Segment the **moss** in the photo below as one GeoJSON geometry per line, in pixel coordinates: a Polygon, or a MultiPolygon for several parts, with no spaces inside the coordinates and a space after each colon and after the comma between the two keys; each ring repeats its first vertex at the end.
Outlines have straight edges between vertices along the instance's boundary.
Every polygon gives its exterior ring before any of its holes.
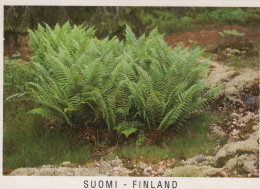
{"type": "Polygon", "coordinates": [[[242,175],[245,174],[249,173],[255,169],[257,169],[256,168],[255,164],[257,160],[256,155],[252,154],[244,154],[240,156],[237,155],[233,158],[231,159],[227,162],[225,167],[230,170],[233,171],[237,171],[237,173],[242,175]]]}
{"type": "Polygon", "coordinates": [[[233,155],[229,155],[225,156],[218,158],[214,164],[214,167],[221,168],[225,166],[227,161],[233,157],[233,155]]]}
{"type": "Polygon", "coordinates": [[[184,161],[184,165],[199,165],[204,166],[204,165],[208,166],[209,164],[209,166],[213,165],[216,160],[217,159],[213,156],[206,156],[202,155],[198,155],[189,159],[185,162],[184,161]]]}
{"type": "Polygon", "coordinates": [[[247,152],[258,152],[259,150],[259,146],[257,141],[258,137],[258,135],[255,136],[250,138],[244,141],[233,142],[225,145],[217,152],[216,156],[219,158],[225,157],[229,155],[234,154],[238,151],[247,152]]]}
{"type": "Polygon", "coordinates": [[[255,89],[260,87],[259,86],[259,82],[257,83],[256,81],[259,77],[259,71],[250,69],[239,72],[235,69],[234,68],[214,63],[214,68],[209,69],[207,73],[207,81],[210,83],[214,83],[214,85],[213,86],[221,84],[226,83],[221,90],[219,97],[224,96],[226,100],[228,100],[233,103],[240,103],[242,102],[242,98],[245,93],[245,92],[255,94],[255,89]]]}
{"type": "Polygon", "coordinates": [[[218,168],[214,168],[210,166],[204,166],[188,165],[184,165],[186,166],[177,167],[173,169],[166,171],[163,176],[174,177],[178,176],[179,177],[203,177],[212,176],[217,174],[222,170],[218,168]]]}
{"type": "Polygon", "coordinates": [[[252,127],[252,130],[256,131],[259,130],[259,124],[255,125],[252,127]]]}
{"type": "Polygon", "coordinates": [[[259,119],[259,115],[254,114],[256,113],[248,112],[247,115],[240,119],[245,123],[249,123],[251,121],[256,120],[254,119],[259,119]]]}

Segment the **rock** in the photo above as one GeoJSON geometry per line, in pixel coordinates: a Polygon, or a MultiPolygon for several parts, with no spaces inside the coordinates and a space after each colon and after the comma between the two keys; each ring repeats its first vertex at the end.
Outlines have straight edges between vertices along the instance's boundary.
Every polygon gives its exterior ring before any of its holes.
{"type": "Polygon", "coordinates": [[[256,96],[260,94],[259,93],[260,89],[259,91],[260,78],[258,78],[260,77],[256,78],[255,77],[254,82],[251,88],[251,93],[256,96]]]}
{"type": "MultiPolygon", "coordinates": [[[[74,176],[81,176],[84,171],[87,169],[85,168],[73,168],[74,176]]],[[[88,175],[83,175],[86,176],[88,175]]]]}
{"type": "Polygon", "coordinates": [[[259,177],[259,169],[256,169],[252,171],[252,176],[259,177]]]}
{"type": "Polygon", "coordinates": [[[60,167],[55,171],[54,175],[57,176],[73,176],[74,174],[74,172],[72,168],[64,167],[60,167]]]}
{"type": "MultiPolygon", "coordinates": [[[[214,63],[216,66],[213,68],[208,70],[206,75],[208,84],[209,83],[215,83],[212,87],[225,83],[220,92],[219,97],[223,96],[224,98],[228,100],[234,104],[236,103],[243,104],[243,96],[245,96],[245,91],[247,91],[247,93],[252,94],[252,97],[248,98],[246,98],[250,100],[246,100],[245,103],[249,105],[254,105],[252,106],[258,105],[259,101],[259,96],[257,100],[257,98],[255,94],[259,95],[259,91],[256,89],[259,89],[260,84],[259,79],[259,71],[257,70],[243,70],[243,72],[238,72],[238,71],[234,69],[230,69],[230,67],[214,63]]],[[[213,64],[212,62],[209,64],[213,64]]]]}
{"type": "Polygon", "coordinates": [[[220,173],[222,169],[220,168],[214,168],[210,166],[204,166],[188,165],[184,165],[186,166],[182,166],[171,169],[166,170],[163,176],[168,177],[208,177],[213,176],[220,175],[220,173]]]}
{"type": "Polygon", "coordinates": [[[243,100],[245,105],[248,109],[252,109],[253,110],[259,107],[259,98],[258,94],[257,96],[254,96],[250,94],[247,94],[245,95],[243,100]]]}
{"type": "Polygon", "coordinates": [[[225,168],[231,170],[235,169],[239,167],[240,169],[235,171],[238,171],[239,174],[243,174],[245,172],[250,173],[255,169],[257,168],[255,164],[256,164],[257,160],[256,156],[252,154],[248,155],[249,154],[244,154],[238,157],[237,155],[233,158],[230,159],[226,164],[225,168]]]}
{"type": "Polygon", "coordinates": [[[244,141],[232,142],[223,146],[217,153],[216,156],[217,158],[221,158],[229,155],[234,154],[238,151],[243,152],[250,152],[254,153],[258,152],[259,148],[258,141],[257,143],[258,135],[256,135],[244,141]]]}
{"type": "Polygon", "coordinates": [[[238,135],[240,131],[235,129],[231,132],[231,135],[238,135]]]}
{"type": "Polygon", "coordinates": [[[99,176],[103,175],[120,176],[128,176],[128,174],[132,172],[131,171],[123,167],[122,159],[121,161],[118,157],[114,159],[116,160],[109,161],[105,161],[101,160],[100,162],[92,163],[86,167],[77,167],[76,169],[75,164],[74,164],[68,161],[69,162],[64,162],[57,167],[53,165],[44,165],[38,168],[20,168],[13,171],[8,175],[13,176],[17,175],[24,176],[32,175],[37,176],[81,176],[99,176]],[[112,165],[116,168],[117,169],[113,169],[112,165]],[[100,166],[94,166],[98,164],[100,166]]]}
{"type": "Polygon", "coordinates": [[[40,170],[36,168],[28,168],[28,171],[27,172],[28,176],[32,176],[32,175],[36,176],[40,176],[40,170]]]}
{"type": "Polygon", "coordinates": [[[108,176],[129,176],[129,174],[130,174],[134,171],[132,171],[123,167],[114,167],[108,174],[108,176]]]}
{"type": "Polygon", "coordinates": [[[28,174],[28,168],[19,168],[15,170],[8,175],[10,176],[27,176],[28,174]]]}
{"type": "Polygon", "coordinates": [[[99,174],[107,174],[107,172],[109,172],[112,168],[111,162],[109,161],[104,161],[102,160],[100,161],[99,174]]]}
{"type": "Polygon", "coordinates": [[[123,163],[121,159],[117,158],[119,157],[117,155],[114,161],[113,159],[111,162],[112,167],[119,167],[117,166],[123,167],[123,163]]]}
{"type": "Polygon", "coordinates": [[[252,127],[252,130],[256,131],[259,130],[259,124],[255,125],[252,127]]]}
{"type": "Polygon", "coordinates": [[[216,158],[212,156],[196,155],[198,156],[195,156],[189,159],[182,163],[185,165],[210,165],[214,164],[214,163],[216,160],[216,158]]]}
{"type": "Polygon", "coordinates": [[[99,174],[98,170],[93,168],[83,168],[77,169],[79,168],[74,168],[73,171],[74,171],[74,175],[77,176],[101,176],[101,174],[99,174]]]}
{"type": "Polygon", "coordinates": [[[221,127],[216,125],[212,125],[211,128],[211,132],[220,137],[221,137],[221,138],[226,136],[227,134],[223,131],[221,127]]]}
{"type": "Polygon", "coordinates": [[[39,168],[45,169],[43,168],[54,168],[56,166],[54,165],[43,165],[39,168]]]}
{"type": "Polygon", "coordinates": [[[188,165],[193,165],[198,164],[198,163],[203,161],[205,159],[203,155],[200,154],[200,155],[195,156],[189,159],[184,163],[188,165]]]}
{"type": "Polygon", "coordinates": [[[139,161],[138,167],[142,169],[144,169],[148,167],[148,164],[145,163],[141,161],[140,163],[139,161]]]}
{"type": "Polygon", "coordinates": [[[56,166],[55,168],[40,168],[39,171],[39,176],[54,176],[56,171],[57,171],[57,170],[56,166]]]}
{"type": "Polygon", "coordinates": [[[215,147],[214,151],[214,155],[221,147],[221,145],[219,144],[215,147]]]}
{"type": "Polygon", "coordinates": [[[240,120],[244,122],[245,123],[249,123],[249,122],[258,118],[258,115],[257,115],[253,113],[248,111],[246,116],[243,116],[240,120]]]}
{"type": "Polygon", "coordinates": [[[62,163],[58,166],[63,167],[74,167],[74,163],[73,165],[70,161],[67,161],[62,163]]]}

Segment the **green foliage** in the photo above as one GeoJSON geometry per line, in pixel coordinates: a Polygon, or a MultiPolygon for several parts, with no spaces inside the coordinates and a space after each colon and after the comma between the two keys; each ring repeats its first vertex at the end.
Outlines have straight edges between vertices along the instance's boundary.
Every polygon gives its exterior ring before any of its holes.
{"type": "Polygon", "coordinates": [[[141,34],[145,29],[150,28],[158,27],[160,32],[164,33],[173,32],[183,32],[197,29],[197,25],[214,24],[237,25],[259,28],[260,10],[259,8],[227,8],[185,7],[102,7],[92,7],[48,6],[4,6],[4,30],[20,33],[26,33],[27,28],[33,29],[37,28],[37,23],[46,23],[52,27],[54,27],[56,23],[63,24],[68,20],[73,24],[87,24],[91,26],[95,25],[98,29],[97,36],[102,38],[108,35],[121,35],[125,24],[129,24],[136,33],[141,34]]]}
{"type": "Polygon", "coordinates": [[[92,149],[91,147],[75,136],[66,136],[59,131],[61,130],[56,130],[46,129],[45,124],[40,117],[27,114],[27,104],[21,103],[18,105],[11,104],[12,108],[10,106],[4,106],[5,109],[4,114],[8,114],[4,116],[3,133],[3,169],[14,169],[22,167],[34,167],[42,165],[49,165],[47,164],[58,165],[65,161],[70,161],[75,163],[84,164],[89,161],[89,155],[92,149]],[[13,114],[10,118],[9,114],[13,114]]]}
{"type": "Polygon", "coordinates": [[[194,30],[193,22],[192,18],[186,15],[179,17],[176,14],[177,11],[175,9],[167,8],[155,8],[148,11],[146,10],[147,11],[143,15],[144,24],[148,27],[154,28],[157,27],[160,32],[170,34],[168,33],[177,32],[182,32],[194,30]]]}
{"type": "Polygon", "coordinates": [[[248,67],[252,68],[259,67],[260,65],[260,45],[258,44],[256,44],[250,49],[246,51],[245,50],[233,49],[229,49],[230,52],[229,53],[227,57],[229,57],[223,61],[224,64],[240,68],[248,68],[248,67]]]}
{"type": "MultiPolygon", "coordinates": [[[[5,56],[4,61],[4,98],[3,105],[4,109],[3,114],[3,139],[4,143],[3,154],[3,169],[13,169],[21,167],[33,167],[45,164],[53,164],[58,165],[65,161],[71,161],[84,164],[88,159],[88,155],[92,148],[78,140],[77,137],[71,135],[65,136],[61,132],[61,130],[54,130],[44,127],[47,123],[38,116],[32,115],[27,113],[33,106],[26,98],[26,82],[30,81],[33,82],[38,82],[35,74],[31,72],[31,63],[23,61],[19,59],[9,59],[5,56]]],[[[15,53],[12,57],[15,58],[19,58],[19,53],[15,53]]]]}
{"type": "Polygon", "coordinates": [[[211,11],[208,16],[209,20],[219,23],[225,24],[234,25],[236,24],[245,26],[246,25],[252,26],[257,24],[254,18],[260,18],[260,15],[259,8],[216,8],[211,11]]]}
{"type": "Polygon", "coordinates": [[[34,52],[32,60],[34,66],[31,71],[38,77],[37,82],[27,82],[28,97],[36,104],[36,108],[31,110],[30,113],[40,115],[48,120],[75,128],[91,125],[97,125],[106,126],[109,132],[115,130],[127,136],[139,130],[151,129],[163,131],[170,127],[177,128],[190,117],[192,112],[209,103],[215,96],[220,87],[208,91],[209,85],[201,78],[207,66],[205,62],[198,63],[201,52],[198,48],[191,51],[180,46],[172,50],[163,40],[163,36],[155,28],[147,37],[143,35],[138,39],[128,25],[126,28],[125,41],[120,41],[115,37],[111,39],[107,38],[101,41],[93,37],[95,31],[91,28],[87,30],[82,26],[71,27],[68,22],[62,26],[56,25],[53,31],[47,24],[45,28],[40,25],[36,31],[29,30],[30,38],[30,46],[34,52]]]}
{"type": "Polygon", "coordinates": [[[138,135],[138,137],[135,144],[136,144],[136,147],[139,148],[143,143],[145,139],[145,136],[143,131],[141,131],[138,135]]]}
{"type": "Polygon", "coordinates": [[[234,29],[232,30],[223,30],[223,32],[219,32],[219,34],[223,37],[229,36],[230,35],[236,37],[240,37],[245,35],[245,33],[241,33],[237,32],[238,31],[234,29]]]}
{"type": "Polygon", "coordinates": [[[161,7],[159,8],[145,8],[144,12],[142,16],[145,24],[147,28],[153,28],[158,27],[159,31],[163,33],[181,32],[185,32],[198,30],[208,28],[208,26],[213,24],[218,25],[237,25],[259,29],[260,27],[259,23],[260,15],[260,8],[223,8],[189,7],[161,7]]]}
{"type": "Polygon", "coordinates": [[[241,56],[241,55],[246,53],[246,50],[250,49],[246,47],[243,47],[243,45],[248,45],[248,42],[242,39],[241,37],[245,35],[245,33],[241,33],[237,32],[238,31],[234,29],[232,30],[224,30],[221,32],[217,32],[224,38],[224,42],[223,43],[218,45],[219,50],[218,51],[222,53],[223,57],[230,58],[230,57],[241,56]],[[246,42],[244,44],[242,43],[236,42],[238,41],[242,41],[242,40],[246,42]],[[223,48],[225,48],[225,50],[221,49],[223,50],[221,52],[220,47],[223,48]],[[238,49],[239,48],[241,49],[238,49]]]}
{"type": "Polygon", "coordinates": [[[147,162],[157,163],[166,157],[173,158],[177,160],[176,164],[184,159],[187,159],[199,154],[209,155],[213,155],[215,148],[219,141],[216,137],[209,134],[210,125],[216,122],[221,119],[218,115],[208,111],[206,112],[199,113],[191,117],[191,119],[185,123],[185,127],[181,131],[177,133],[170,130],[164,134],[164,140],[167,146],[165,149],[158,145],[152,144],[149,145],[144,143],[143,145],[136,148],[137,140],[135,145],[133,145],[133,141],[130,140],[125,142],[125,145],[118,150],[116,150],[112,155],[107,155],[106,159],[113,159],[117,156],[121,159],[135,159],[147,162]]]}
{"type": "Polygon", "coordinates": [[[240,33],[236,30],[232,29],[234,30],[224,30],[221,32],[219,32],[223,39],[218,41],[218,42],[213,50],[217,55],[216,58],[217,60],[224,61],[227,63],[237,67],[254,66],[260,65],[259,64],[259,45],[255,43],[251,40],[246,37],[244,37],[246,33],[240,33]],[[246,65],[245,63],[246,60],[246,65]]]}
{"type": "MultiPolygon", "coordinates": [[[[26,86],[25,85],[26,81],[30,80],[32,81],[34,80],[34,76],[31,71],[30,67],[30,63],[26,62],[22,62],[21,60],[17,59],[15,59],[11,60],[6,57],[4,59],[4,100],[8,100],[13,98],[14,97],[18,96],[20,97],[26,94],[25,90],[26,86]]],[[[20,53],[16,53],[11,57],[16,58],[20,56],[20,53]]]]}

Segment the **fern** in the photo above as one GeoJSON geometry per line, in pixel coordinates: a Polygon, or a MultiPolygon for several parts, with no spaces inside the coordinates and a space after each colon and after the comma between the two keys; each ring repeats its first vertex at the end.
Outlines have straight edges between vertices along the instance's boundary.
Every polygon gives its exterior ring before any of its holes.
{"type": "Polygon", "coordinates": [[[82,26],[71,27],[68,22],[62,26],[56,25],[53,30],[47,25],[43,26],[39,25],[36,31],[29,30],[30,40],[29,44],[34,52],[32,59],[34,66],[31,71],[40,79],[34,82],[28,82],[26,94],[35,102],[37,107],[29,112],[33,114],[38,114],[49,120],[73,127],[84,127],[88,124],[106,126],[109,132],[116,130],[127,137],[131,134],[138,131],[142,132],[146,129],[165,130],[170,127],[176,127],[187,120],[192,112],[213,100],[218,92],[219,87],[209,90],[209,86],[201,79],[207,67],[205,63],[198,64],[198,59],[202,53],[198,48],[190,51],[179,46],[173,49],[167,46],[163,39],[163,35],[159,34],[156,28],[148,35],[137,38],[129,26],[126,26],[125,41],[120,41],[115,37],[111,39],[107,37],[101,41],[95,38],[93,28],[88,29],[82,26]]]}

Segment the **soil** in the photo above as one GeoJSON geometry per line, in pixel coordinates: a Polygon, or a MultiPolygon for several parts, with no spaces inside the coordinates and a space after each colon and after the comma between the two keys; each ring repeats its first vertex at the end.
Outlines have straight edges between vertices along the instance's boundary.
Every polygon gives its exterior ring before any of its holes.
{"type": "Polygon", "coordinates": [[[24,60],[28,61],[30,56],[32,56],[33,52],[32,51],[28,45],[27,43],[29,40],[29,38],[27,34],[12,34],[12,33],[6,36],[5,35],[4,48],[4,56],[6,56],[11,57],[14,53],[18,52],[22,55],[18,58],[20,58],[24,60]]]}
{"type": "Polygon", "coordinates": [[[223,37],[217,32],[220,32],[224,30],[233,30],[233,29],[237,30],[237,32],[241,33],[245,33],[245,34],[242,38],[249,41],[249,42],[256,43],[260,43],[260,30],[254,30],[239,26],[212,26],[211,29],[203,30],[195,32],[179,33],[173,33],[164,37],[167,44],[173,47],[174,47],[180,43],[182,43],[184,46],[191,47],[194,45],[196,45],[204,47],[206,51],[211,51],[219,41],[223,40],[223,37]]]}

